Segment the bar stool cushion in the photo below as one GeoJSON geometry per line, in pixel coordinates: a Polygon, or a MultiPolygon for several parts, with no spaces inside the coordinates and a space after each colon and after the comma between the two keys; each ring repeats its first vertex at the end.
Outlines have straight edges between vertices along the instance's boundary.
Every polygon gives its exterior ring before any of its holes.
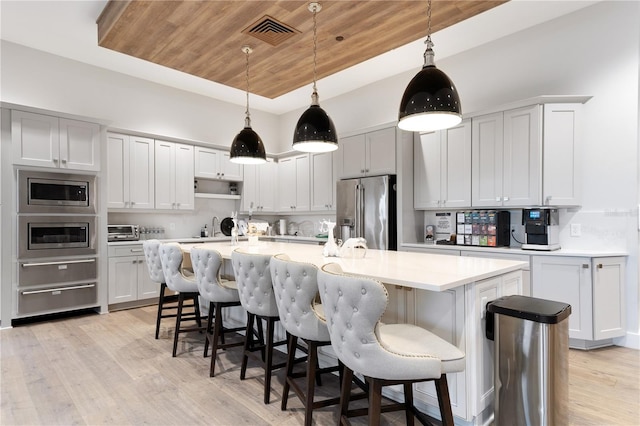
{"type": "Polygon", "coordinates": [[[415,380],[437,378],[448,371],[460,371],[464,369],[464,353],[446,341],[419,327],[408,324],[383,325],[380,321],[388,303],[388,293],[383,284],[373,279],[342,274],[338,265],[325,265],[318,274],[318,282],[331,336],[332,346],[339,359],[351,369],[366,376],[386,380],[415,380]]]}
{"type": "Polygon", "coordinates": [[[246,253],[236,249],[232,254],[232,262],[236,279],[239,296],[242,306],[249,312],[256,315],[267,317],[278,317],[278,310],[273,291],[269,266],[271,255],[266,255],[246,253]]]}

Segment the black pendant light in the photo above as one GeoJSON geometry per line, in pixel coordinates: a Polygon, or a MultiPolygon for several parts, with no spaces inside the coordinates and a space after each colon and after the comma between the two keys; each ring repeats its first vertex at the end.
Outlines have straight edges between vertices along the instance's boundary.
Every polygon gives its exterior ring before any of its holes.
{"type": "Polygon", "coordinates": [[[433,46],[431,39],[431,0],[428,0],[428,36],[425,42],[427,46],[424,56],[424,64],[422,70],[415,75],[406,88],[402,98],[399,110],[399,117],[398,128],[409,131],[434,131],[452,127],[460,123],[462,119],[460,98],[455,86],[449,77],[435,66],[433,46]]]}
{"type": "Polygon", "coordinates": [[[321,5],[316,2],[311,2],[307,8],[313,13],[313,43],[314,47],[313,54],[313,89],[311,106],[302,114],[297,123],[294,134],[293,143],[293,149],[298,151],[307,152],[330,152],[338,149],[337,133],[334,125],[331,119],[328,115],[319,105],[319,99],[316,84],[316,62],[317,40],[317,32],[316,13],[321,10],[321,5]]]}
{"type": "Polygon", "coordinates": [[[246,56],[246,109],[245,126],[236,136],[233,141],[230,150],[230,161],[234,163],[247,164],[261,164],[266,162],[266,155],[264,145],[259,135],[251,128],[249,106],[249,55],[253,50],[248,46],[243,46],[242,50],[246,56]]]}

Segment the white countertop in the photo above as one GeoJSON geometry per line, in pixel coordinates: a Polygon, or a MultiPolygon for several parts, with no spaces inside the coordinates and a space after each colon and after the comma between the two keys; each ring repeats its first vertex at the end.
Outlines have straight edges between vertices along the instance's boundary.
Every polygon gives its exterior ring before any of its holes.
{"type": "Polygon", "coordinates": [[[598,257],[621,256],[627,256],[628,252],[617,250],[589,250],[567,249],[562,249],[550,251],[538,250],[525,250],[519,247],[486,247],[463,245],[441,245],[430,243],[404,243],[400,248],[413,248],[435,250],[442,250],[443,254],[453,250],[460,251],[474,251],[486,253],[495,253],[521,255],[552,256],[583,257],[598,257]]]}
{"type": "MultiPolygon", "coordinates": [[[[303,244],[261,241],[251,246],[245,241],[234,247],[229,243],[206,243],[198,246],[219,251],[223,258],[230,259],[232,251],[238,248],[248,252],[260,254],[271,254],[286,253],[292,260],[312,263],[319,267],[328,263],[339,263],[345,272],[375,278],[386,284],[391,284],[433,291],[443,291],[510,272],[528,268],[528,263],[519,261],[456,256],[413,252],[403,252],[379,250],[367,250],[365,258],[339,258],[322,256],[322,246],[303,244]]],[[[192,245],[184,243],[183,248],[187,251],[192,245]]]]}

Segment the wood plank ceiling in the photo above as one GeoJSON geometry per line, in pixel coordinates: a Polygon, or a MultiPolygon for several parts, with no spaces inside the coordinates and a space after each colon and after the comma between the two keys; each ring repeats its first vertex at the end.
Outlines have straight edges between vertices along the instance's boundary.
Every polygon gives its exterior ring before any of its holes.
{"type": "MultiPolygon", "coordinates": [[[[98,19],[98,44],[103,47],[245,91],[245,56],[241,49],[246,44],[254,49],[250,57],[250,92],[269,98],[274,98],[311,83],[313,78],[313,15],[308,9],[309,2],[289,0],[269,1],[242,0],[226,1],[161,0],[143,1],[119,1],[110,0],[98,19]],[[246,32],[262,22],[262,30],[253,31],[258,37],[246,32]]],[[[317,13],[317,79],[322,78],[416,40],[426,37],[427,30],[426,1],[364,1],[321,1],[322,10],[317,13]]],[[[432,33],[504,3],[508,0],[466,0],[456,1],[434,0],[432,7],[432,33]]],[[[421,64],[421,57],[416,57],[416,71],[421,64]]]]}

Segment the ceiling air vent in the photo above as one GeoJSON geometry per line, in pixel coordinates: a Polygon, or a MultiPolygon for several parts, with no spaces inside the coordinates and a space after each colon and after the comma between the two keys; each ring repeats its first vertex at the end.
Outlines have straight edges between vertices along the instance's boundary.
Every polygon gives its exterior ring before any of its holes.
{"type": "Polygon", "coordinates": [[[250,35],[258,39],[266,42],[275,47],[288,39],[300,33],[300,31],[280,22],[273,18],[267,15],[265,16],[249,26],[249,27],[242,31],[242,33],[250,35]]]}

